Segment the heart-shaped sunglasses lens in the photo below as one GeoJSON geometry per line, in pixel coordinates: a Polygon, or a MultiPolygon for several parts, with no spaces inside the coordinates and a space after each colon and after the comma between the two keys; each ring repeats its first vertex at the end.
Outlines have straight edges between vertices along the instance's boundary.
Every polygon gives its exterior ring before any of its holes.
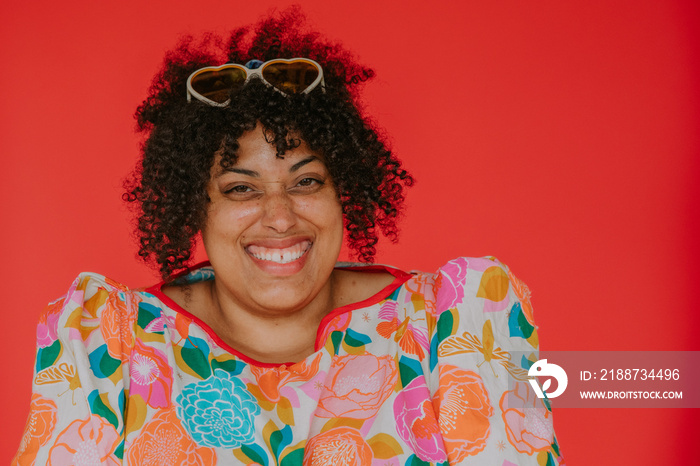
{"type": "Polygon", "coordinates": [[[262,75],[265,80],[276,88],[287,94],[302,93],[310,87],[315,82],[319,75],[319,70],[316,65],[301,60],[290,62],[274,62],[265,65],[262,70],[262,75]]]}
{"type": "Polygon", "coordinates": [[[242,86],[245,83],[247,75],[245,70],[239,66],[233,65],[217,70],[205,70],[191,77],[191,83],[192,89],[200,95],[212,101],[223,104],[229,100],[230,91],[234,88],[242,86]]]}

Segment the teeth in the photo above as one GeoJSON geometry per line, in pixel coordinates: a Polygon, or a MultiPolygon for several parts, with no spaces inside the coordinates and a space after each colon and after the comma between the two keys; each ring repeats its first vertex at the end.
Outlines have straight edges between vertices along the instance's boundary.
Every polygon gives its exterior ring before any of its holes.
{"type": "Polygon", "coordinates": [[[248,246],[247,251],[253,256],[258,259],[283,264],[292,262],[302,257],[312,244],[308,241],[304,241],[288,248],[281,249],[269,248],[253,245],[248,246]]]}

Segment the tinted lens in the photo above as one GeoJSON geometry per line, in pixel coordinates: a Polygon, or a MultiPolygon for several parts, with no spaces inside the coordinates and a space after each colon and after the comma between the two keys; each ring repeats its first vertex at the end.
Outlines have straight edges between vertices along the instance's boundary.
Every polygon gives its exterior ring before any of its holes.
{"type": "Polygon", "coordinates": [[[246,78],[246,72],[240,67],[233,66],[219,70],[206,70],[192,77],[191,82],[191,86],[197,93],[206,98],[218,103],[224,103],[229,100],[230,91],[234,88],[242,86],[245,82],[246,78]]]}
{"type": "Polygon", "coordinates": [[[286,93],[300,93],[307,89],[319,76],[319,71],[315,65],[304,61],[297,61],[293,62],[277,62],[265,66],[262,71],[263,78],[269,83],[278,89],[286,93]]]}

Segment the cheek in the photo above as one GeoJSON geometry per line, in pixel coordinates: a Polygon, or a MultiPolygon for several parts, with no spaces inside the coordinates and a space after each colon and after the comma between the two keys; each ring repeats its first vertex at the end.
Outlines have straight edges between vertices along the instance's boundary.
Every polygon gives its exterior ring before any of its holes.
{"type": "Polygon", "coordinates": [[[320,228],[325,229],[343,229],[343,219],[342,208],[339,201],[335,198],[327,199],[305,199],[299,200],[296,204],[295,209],[298,215],[302,216],[320,228]]]}
{"type": "Polygon", "coordinates": [[[203,237],[207,236],[211,237],[215,236],[222,237],[236,236],[241,234],[246,228],[253,224],[259,216],[260,209],[257,204],[251,204],[235,206],[222,202],[216,202],[210,206],[202,233],[203,237]]]}

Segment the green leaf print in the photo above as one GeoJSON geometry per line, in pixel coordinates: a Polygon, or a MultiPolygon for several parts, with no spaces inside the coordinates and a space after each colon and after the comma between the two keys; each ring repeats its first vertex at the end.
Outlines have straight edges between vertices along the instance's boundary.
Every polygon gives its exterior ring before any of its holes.
{"type": "Polygon", "coordinates": [[[62,347],[60,341],[56,340],[54,343],[47,347],[39,348],[37,353],[36,370],[37,373],[46,368],[54,364],[58,359],[62,351],[62,347]]]}
{"type": "Polygon", "coordinates": [[[405,356],[401,356],[399,363],[399,372],[403,388],[405,387],[413,380],[418,377],[422,373],[422,369],[418,360],[412,359],[405,356]]]}
{"type": "Polygon", "coordinates": [[[452,335],[454,322],[453,316],[449,309],[446,311],[441,313],[437,323],[437,327],[438,345],[444,340],[448,337],[452,335]]]}
{"type": "Polygon", "coordinates": [[[302,464],[305,450],[303,446],[302,448],[298,448],[293,450],[284,456],[280,463],[280,466],[297,466],[302,464]]]}
{"type": "Polygon", "coordinates": [[[107,344],[102,345],[89,354],[90,368],[96,377],[102,378],[106,378],[113,374],[118,369],[121,367],[121,361],[111,357],[109,354],[107,344]]]}
{"type": "Polygon", "coordinates": [[[246,363],[234,359],[221,361],[214,359],[211,363],[211,370],[222,369],[232,375],[237,375],[241,373],[246,365],[246,363]]]}
{"type": "Polygon", "coordinates": [[[422,460],[419,458],[414,454],[408,458],[408,459],[405,464],[407,466],[430,466],[430,463],[422,460]]]}
{"type": "Polygon", "coordinates": [[[333,344],[334,351],[334,355],[338,355],[339,346],[342,340],[343,333],[339,331],[333,331],[331,334],[331,340],[333,344]]]}
{"type": "Polygon", "coordinates": [[[347,329],[345,336],[344,341],[348,346],[356,348],[361,347],[371,342],[371,338],[368,336],[358,332],[356,332],[351,329],[347,329]]]}
{"type": "Polygon", "coordinates": [[[242,445],[241,450],[246,456],[252,460],[252,462],[256,463],[263,466],[268,466],[268,461],[267,456],[262,448],[256,444],[251,444],[249,445],[242,445]]]}
{"type": "Polygon", "coordinates": [[[292,431],[290,426],[286,425],[283,429],[272,432],[270,436],[269,442],[271,450],[276,458],[280,457],[281,453],[286,446],[290,444],[293,438],[292,431]]]}
{"type": "Polygon", "coordinates": [[[181,351],[181,356],[184,362],[198,375],[203,379],[210,377],[211,373],[211,369],[208,360],[199,348],[193,348],[183,347],[181,351]]]}
{"type": "Polygon", "coordinates": [[[534,326],[528,322],[524,314],[520,303],[515,303],[511,309],[508,319],[508,324],[511,337],[519,337],[527,339],[531,336],[534,330],[534,326]]]}
{"type": "Polygon", "coordinates": [[[108,406],[109,401],[105,402],[106,394],[100,395],[98,390],[93,390],[87,398],[91,408],[91,412],[104,418],[117,429],[119,421],[114,411],[108,406]]]}
{"type": "Polygon", "coordinates": [[[149,303],[143,302],[139,304],[137,322],[138,326],[145,330],[149,323],[161,315],[161,310],[155,306],[149,303]]]}

